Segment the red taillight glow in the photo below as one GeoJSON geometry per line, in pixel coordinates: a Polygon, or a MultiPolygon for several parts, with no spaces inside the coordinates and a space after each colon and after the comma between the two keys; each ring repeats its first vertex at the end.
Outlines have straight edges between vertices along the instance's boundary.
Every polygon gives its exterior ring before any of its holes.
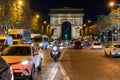
{"type": "Polygon", "coordinates": [[[113,48],[113,50],[116,50],[116,48],[113,48]]]}

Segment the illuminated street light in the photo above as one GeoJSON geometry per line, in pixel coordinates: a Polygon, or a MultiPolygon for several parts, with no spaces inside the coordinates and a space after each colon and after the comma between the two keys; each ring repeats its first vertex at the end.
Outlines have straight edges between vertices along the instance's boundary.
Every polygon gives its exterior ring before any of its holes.
{"type": "Polygon", "coordinates": [[[46,24],[48,22],[45,21],[42,23],[46,24]]]}
{"type": "Polygon", "coordinates": [[[91,23],[91,20],[88,20],[88,23],[91,23]]]}
{"type": "Polygon", "coordinates": [[[19,0],[18,3],[20,5],[24,4],[23,3],[22,0],[19,0]]]}
{"type": "Polygon", "coordinates": [[[41,17],[37,14],[36,17],[37,18],[41,17]]]}
{"type": "Polygon", "coordinates": [[[116,4],[114,2],[110,2],[109,6],[112,7],[116,4]]]}
{"type": "Polygon", "coordinates": [[[110,2],[109,5],[110,7],[114,7],[116,5],[116,6],[120,6],[120,4],[117,4],[114,2],[110,2]]]}
{"type": "Polygon", "coordinates": [[[84,27],[86,27],[86,24],[83,24],[84,27]]]}
{"type": "Polygon", "coordinates": [[[34,31],[38,31],[39,29],[39,21],[40,15],[39,14],[35,14],[32,19],[32,30],[34,31]]]}

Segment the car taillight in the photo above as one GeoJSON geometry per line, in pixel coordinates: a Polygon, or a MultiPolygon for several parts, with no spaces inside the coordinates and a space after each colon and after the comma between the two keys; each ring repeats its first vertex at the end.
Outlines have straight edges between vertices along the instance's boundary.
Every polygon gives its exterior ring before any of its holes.
{"type": "Polygon", "coordinates": [[[116,48],[113,48],[113,50],[116,50],[116,48]]]}
{"type": "Polygon", "coordinates": [[[76,44],[73,44],[73,46],[76,46],[76,44]]]}
{"type": "Polygon", "coordinates": [[[80,45],[83,46],[83,44],[80,45]]]}

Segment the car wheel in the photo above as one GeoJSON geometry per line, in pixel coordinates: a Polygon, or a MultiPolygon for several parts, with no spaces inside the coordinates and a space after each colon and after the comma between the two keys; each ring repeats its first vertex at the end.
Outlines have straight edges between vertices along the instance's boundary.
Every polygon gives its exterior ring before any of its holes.
{"type": "Polygon", "coordinates": [[[42,62],[40,62],[39,66],[37,68],[38,71],[41,71],[42,62]]]}
{"type": "Polygon", "coordinates": [[[104,52],[104,56],[108,56],[106,52],[104,52]]]}
{"type": "Polygon", "coordinates": [[[31,74],[29,80],[33,80],[34,76],[35,68],[34,64],[33,67],[31,71],[31,74]]]}
{"type": "Polygon", "coordinates": [[[110,51],[110,57],[114,57],[113,56],[110,51]]]}

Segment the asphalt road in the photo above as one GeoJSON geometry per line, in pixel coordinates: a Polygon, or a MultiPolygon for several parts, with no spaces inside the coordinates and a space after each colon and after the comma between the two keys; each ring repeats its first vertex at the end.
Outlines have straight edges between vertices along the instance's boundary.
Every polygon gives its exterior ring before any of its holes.
{"type": "Polygon", "coordinates": [[[62,54],[58,62],[54,62],[52,58],[50,57],[49,52],[50,51],[45,51],[43,54],[43,63],[41,72],[37,72],[36,71],[34,80],[120,80],[120,58],[113,58],[105,57],[104,55],[104,51],[102,50],[91,50],[91,49],[87,47],[88,48],[78,49],[66,48],[62,53],[62,54]]]}
{"type": "Polygon", "coordinates": [[[105,52],[102,50],[92,50],[89,48],[84,48],[82,49],[65,49],[64,52],[63,59],[62,57],[61,63],[63,66],[66,72],[70,78],[70,80],[120,80],[120,58],[113,58],[105,57],[103,53],[105,52]]]}

